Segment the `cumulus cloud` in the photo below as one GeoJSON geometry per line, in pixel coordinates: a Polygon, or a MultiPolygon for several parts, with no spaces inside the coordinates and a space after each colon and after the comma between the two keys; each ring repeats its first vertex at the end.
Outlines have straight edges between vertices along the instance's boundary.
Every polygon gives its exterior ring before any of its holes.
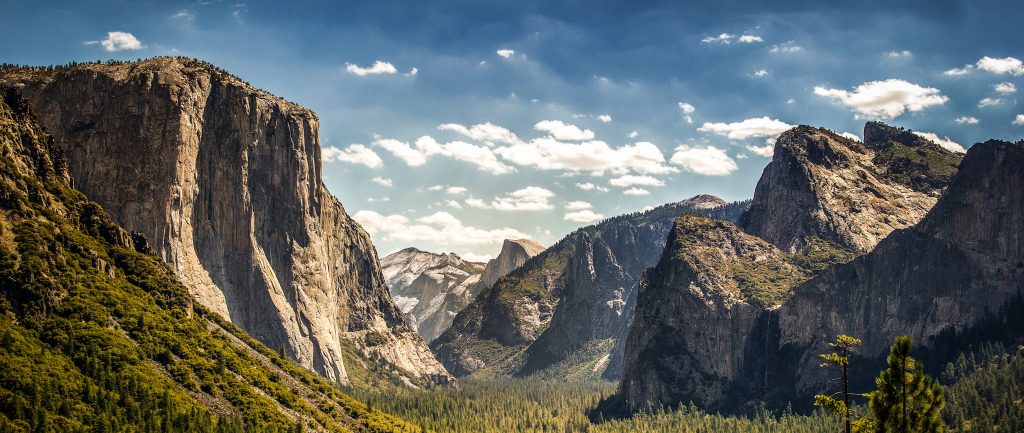
{"type": "Polygon", "coordinates": [[[497,197],[488,203],[483,200],[472,198],[466,200],[466,203],[472,207],[508,211],[537,211],[554,209],[550,201],[555,195],[552,191],[540,187],[530,186],[512,192],[504,196],[497,197]]]}
{"type": "Polygon", "coordinates": [[[643,186],[649,186],[658,187],[666,185],[663,181],[653,177],[644,175],[639,176],[635,175],[624,175],[610,180],[609,183],[614,186],[620,187],[643,186]]]}
{"type": "Polygon", "coordinates": [[[585,201],[572,201],[565,204],[565,210],[580,210],[591,209],[592,205],[585,201]]]}
{"type": "Polygon", "coordinates": [[[887,79],[889,80],[867,82],[859,85],[851,91],[840,89],[832,89],[817,85],[814,89],[814,94],[832,99],[854,109],[858,114],[874,118],[893,118],[901,115],[908,111],[917,112],[931,106],[944,104],[949,98],[941,94],[939,89],[920,86],[900,79],[887,79]]]}
{"type": "Polygon", "coordinates": [[[950,76],[959,76],[968,74],[975,70],[981,70],[1000,75],[1007,74],[1018,76],[1024,75],[1024,62],[1014,57],[996,58],[985,56],[973,64],[967,64],[960,68],[955,68],[945,71],[944,74],[950,76]]]}
{"type": "Polygon", "coordinates": [[[549,133],[554,138],[558,140],[573,141],[592,140],[595,136],[594,132],[588,129],[581,129],[577,126],[556,120],[543,120],[534,125],[535,130],[549,133]]]}
{"type": "Polygon", "coordinates": [[[391,179],[378,176],[371,179],[372,182],[386,187],[391,187],[393,186],[393,182],[391,179]]]}
{"type": "Polygon", "coordinates": [[[998,98],[985,97],[979,101],[978,106],[980,108],[998,105],[1002,103],[1002,99],[998,98]]]}
{"type": "Polygon", "coordinates": [[[602,187],[589,182],[583,183],[576,183],[576,187],[582,190],[595,190],[601,192],[607,192],[609,188],[602,187]]]}
{"type": "Polygon", "coordinates": [[[717,36],[708,36],[702,39],[702,43],[711,44],[721,44],[725,45],[730,44],[732,40],[736,38],[736,35],[731,34],[727,33],[722,33],[717,36]]]}
{"type": "Polygon", "coordinates": [[[516,135],[506,128],[487,122],[486,123],[473,125],[469,127],[457,124],[443,124],[438,127],[439,130],[445,130],[452,131],[477,141],[480,141],[490,145],[497,143],[514,144],[522,142],[516,135]]]}
{"type": "Polygon", "coordinates": [[[563,219],[567,221],[582,223],[588,223],[602,219],[604,217],[602,214],[596,213],[590,210],[580,210],[578,211],[565,213],[563,219]]]}
{"type": "MultiPolygon", "coordinates": [[[[774,148],[774,144],[766,144],[762,146],[749,145],[745,145],[746,149],[757,155],[764,157],[769,158],[773,156],[774,148]]],[[[739,156],[736,157],[739,158],[739,156]]]]}
{"type": "Polygon", "coordinates": [[[564,170],[576,172],[587,172],[598,175],[611,171],[617,175],[632,171],[642,174],[660,174],[674,172],[675,168],[665,165],[665,158],[657,146],[648,142],[640,142],[615,148],[602,141],[586,141],[579,143],[562,142],[550,137],[545,137],[532,140],[527,143],[495,149],[495,153],[499,154],[506,160],[521,166],[531,166],[544,170],[564,170]]]}
{"type": "Polygon", "coordinates": [[[755,35],[743,35],[738,38],[738,42],[743,43],[748,43],[763,42],[763,38],[759,36],[755,35]]]}
{"type": "Polygon", "coordinates": [[[727,175],[738,169],[736,162],[727,155],[725,151],[713,146],[697,147],[693,147],[686,145],[680,145],[675,150],[674,154],[671,158],[671,162],[682,167],[686,170],[698,174],[712,176],[718,176],[727,175]]]}
{"type": "Polygon", "coordinates": [[[599,120],[603,123],[609,123],[613,120],[611,116],[606,114],[601,114],[603,115],[598,115],[597,118],[599,120]]]}
{"type": "Polygon", "coordinates": [[[407,143],[394,139],[378,138],[372,144],[383,148],[405,162],[408,166],[421,166],[425,164],[427,160],[427,156],[422,151],[413,148],[407,143]]]}
{"type": "Polygon", "coordinates": [[[768,75],[768,71],[764,69],[761,69],[756,71],[751,75],[754,77],[764,77],[768,75]]]}
{"type": "Polygon", "coordinates": [[[377,168],[382,166],[383,162],[379,156],[371,149],[362,144],[352,144],[343,150],[336,147],[330,147],[322,148],[322,157],[324,162],[329,162],[338,161],[364,165],[370,168],[377,168]]]}
{"type": "Polygon", "coordinates": [[[759,118],[750,118],[738,122],[726,123],[705,123],[697,130],[703,132],[709,132],[728,137],[733,140],[742,140],[753,137],[774,137],[779,135],[794,126],[781,121],[764,116],[759,118]]]}
{"type": "Polygon", "coordinates": [[[693,119],[691,115],[695,111],[695,107],[689,103],[685,102],[678,102],[678,106],[682,112],[685,120],[689,123],[693,123],[693,119]]]}
{"type": "Polygon", "coordinates": [[[1004,94],[1011,94],[1016,92],[1017,88],[1013,83],[1008,82],[999,83],[994,85],[994,89],[997,93],[1004,94]]]}
{"type": "Polygon", "coordinates": [[[623,195],[644,196],[651,194],[648,190],[640,188],[634,187],[623,191],[623,195]]]}
{"type": "Polygon", "coordinates": [[[451,186],[446,189],[446,193],[448,194],[457,195],[461,195],[467,192],[467,188],[459,186],[451,186]]]}
{"type": "Polygon", "coordinates": [[[515,55],[515,51],[511,49],[500,49],[496,51],[496,54],[506,59],[511,57],[515,55]]]}
{"type": "Polygon", "coordinates": [[[1024,125],[1024,114],[1018,114],[1012,122],[1013,125],[1024,125]]]}
{"type": "Polygon", "coordinates": [[[392,139],[378,138],[373,143],[387,150],[410,166],[423,166],[431,156],[440,155],[477,165],[479,169],[497,174],[506,174],[516,170],[510,166],[501,163],[490,148],[460,141],[441,143],[429,136],[422,136],[415,141],[415,148],[407,143],[392,139]]]}
{"type": "Polygon", "coordinates": [[[632,139],[637,137],[639,134],[635,129],[628,134],[628,137],[632,139]]]}
{"type": "Polygon", "coordinates": [[[363,67],[353,64],[346,64],[346,71],[352,74],[359,76],[387,74],[393,74],[397,73],[396,67],[390,63],[378,60],[371,67],[363,67]]]}
{"type": "Polygon", "coordinates": [[[908,50],[901,50],[897,51],[892,51],[886,52],[886,56],[890,58],[908,58],[913,56],[912,52],[908,50]]]}
{"type": "Polygon", "coordinates": [[[853,133],[847,132],[843,132],[839,134],[839,135],[854,141],[861,142],[861,138],[857,135],[853,133]]]}
{"type": "Polygon", "coordinates": [[[100,44],[106,51],[111,52],[126,50],[138,50],[146,47],[134,35],[128,32],[117,31],[107,32],[107,37],[98,41],[86,41],[85,44],[90,45],[100,44]]]}
{"type": "Polygon", "coordinates": [[[465,225],[457,218],[448,212],[439,212],[413,220],[399,214],[385,215],[370,210],[361,210],[352,216],[358,222],[372,235],[381,241],[432,242],[448,245],[463,245],[467,246],[486,245],[499,245],[506,239],[526,238],[528,235],[512,228],[507,227],[489,230],[465,225]]]}
{"type": "Polygon", "coordinates": [[[979,119],[975,117],[971,116],[963,116],[956,119],[955,120],[956,123],[961,124],[977,124],[979,123],[979,119]]]}
{"type": "Polygon", "coordinates": [[[958,143],[949,139],[949,137],[940,138],[937,134],[929,132],[923,132],[915,131],[914,134],[931,141],[952,152],[965,153],[966,149],[958,143]]]}

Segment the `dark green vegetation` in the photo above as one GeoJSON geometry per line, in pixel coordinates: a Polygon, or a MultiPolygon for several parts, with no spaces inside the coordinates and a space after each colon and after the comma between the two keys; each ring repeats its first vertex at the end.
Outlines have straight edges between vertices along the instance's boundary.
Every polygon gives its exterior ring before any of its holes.
{"type": "Polygon", "coordinates": [[[170,432],[288,432],[309,429],[332,431],[419,432],[418,428],[356,402],[323,379],[286,360],[234,326],[192,304],[188,292],[156,257],[150,255],[144,238],[121,229],[97,206],[71,187],[62,158],[25,103],[14,91],[5,90],[0,108],[0,348],[0,432],[170,432]]]}
{"type": "Polygon", "coordinates": [[[463,380],[459,388],[424,391],[406,391],[395,394],[365,394],[360,397],[374,407],[400,416],[437,433],[520,433],[573,432],[606,433],[632,432],[675,433],[707,432],[814,433],[837,431],[839,424],[833,417],[822,412],[810,415],[776,414],[760,411],[748,417],[730,417],[704,412],[691,405],[638,414],[626,419],[590,421],[585,412],[612,393],[614,385],[606,381],[593,381],[583,384],[527,379],[499,379],[482,381],[470,378],[463,380]]]}
{"type": "Polygon", "coordinates": [[[870,394],[869,405],[871,412],[871,421],[878,433],[941,433],[945,429],[945,424],[940,415],[945,403],[942,386],[935,382],[933,378],[925,374],[923,365],[910,356],[912,341],[910,336],[899,336],[891,346],[887,361],[889,367],[882,371],[876,380],[877,389],[870,394]]]}
{"type": "Polygon", "coordinates": [[[954,362],[948,363],[940,379],[945,383],[954,383],[945,388],[946,407],[942,415],[948,422],[947,432],[982,433],[1009,432],[1024,432],[1024,346],[1018,347],[1015,353],[1010,354],[1000,345],[983,345],[981,350],[960,355],[954,362]]]}
{"type": "Polygon", "coordinates": [[[871,122],[866,127],[873,136],[864,138],[876,149],[876,155],[872,162],[879,167],[886,167],[884,176],[892,180],[908,186],[917,191],[929,193],[947,186],[957,171],[962,156],[914,134],[909,130],[878,125],[871,122]]]}

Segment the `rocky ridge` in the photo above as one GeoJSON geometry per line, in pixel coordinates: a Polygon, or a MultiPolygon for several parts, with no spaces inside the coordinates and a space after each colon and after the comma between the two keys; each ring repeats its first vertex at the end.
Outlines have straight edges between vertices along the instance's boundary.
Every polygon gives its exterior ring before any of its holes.
{"type": "Polygon", "coordinates": [[[317,117],[313,112],[254,88],[243,81],[207,63],[183,58],[155,58],[139,62],[77,65],[69,68],[6,68],[0,72],[0,83],[19,88],[67,156],[74,185],[103,206],[120,225],[148,236],[154,250],[179,276],[199,303],[224,316],[267,345],[284,350],[293,359],[335,381],[348,383],[342,346],[354,343],[365,355],[376,353],[413,384],[447,383],[451,378],[416,333],[409,329],[389,295],[369,236],[348,214],[322,183],[317,117]],[[376,345],[363,344],[371,334],[376,345]]]}
{"type": "Polygon", "coordinates": [[[454,321],[451,327],[431,345],[440,361],[456,375],[557,375],[563,379],[582,380],[604,376],[615,377],[621,365],[622,341],[632,319],[636,288],[643,270],[656,261],[673,218],[684,212],[693,212],[735,219],[744,207],[743,203],[730,205],[715,197],[698,196],[688,200],[663,206],[650,211],[620,216],[577,230],[483,291],[454,321]]]}

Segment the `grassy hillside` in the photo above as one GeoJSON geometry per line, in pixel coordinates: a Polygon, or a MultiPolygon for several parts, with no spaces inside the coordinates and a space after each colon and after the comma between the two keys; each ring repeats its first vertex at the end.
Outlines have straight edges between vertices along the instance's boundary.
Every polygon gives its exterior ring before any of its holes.
{"type": "Polygon", "coordinates": [[[419,432],[419,428],[365,406],[334,388],[331,384],[282,357],[221,318],[193,305],[187,292],[158,258],[149,255],[146,240],[115,225],[99,206],[71,187],[61,156],[24,101],[12,91],[4,89],[0,112],[0,432],[169,432],[265,432],[320,431],[419,432]]]}

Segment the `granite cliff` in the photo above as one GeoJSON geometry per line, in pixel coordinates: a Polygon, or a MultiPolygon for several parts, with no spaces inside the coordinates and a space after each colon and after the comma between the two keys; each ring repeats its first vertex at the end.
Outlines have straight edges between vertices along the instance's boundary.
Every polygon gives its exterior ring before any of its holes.
{"type": "MultiPolygon", "coordinates": [[[[705,409],[739,411],[758,401],[805,406],[812,395],[829,385],[817,354],[827,350],[826,342],[841,332],[864,339],[859,359],[870,373],[896,335],[911,334],[932,366],[941,365],[960,350],[989,339],[1012,344],[1024,339],[1024,325],[1021,321],[1024,257],[1024,143],[987,142],[975,145],[949,176],[947,153],[939,153],[939,166],[921,163],[918,175],[905,177],[908,159],[919,156],[932,160],[931,145],[902,130],[869,123],[865,135],[869,150],[902,146],[913,151],[909,157],[872,157],[873,165],[850,190],[879,189],[878,183],[887,184],[892,192],[902,185],[927,196],[942,195],[922,217],[901,229],[884,218],[885,213],[925,204],[920,194],[904,193],[890,200],[909,200],[909,204],[871,202],[887,196],[873,194],[850,207],[826,198],[807,208],[823,209],[780,229],[783,214],[766,197],[809,197],[806,183],[769,182],[762,178],[750,212],[741,218],[750,234],[730,226],[708,227],[708,223],[680,217],[661,259],[640,293],[635,321],[627,343],[624,372],[617,396],[607,401],[604,409],[634,411],[647,407],[692,401],[705,409]],[[754,302],[742,292],[744,287],[770,287],[776,302],[754,302]],[[751,262],[737,266],[732,254],[738,244],[749,246],[751,262]],[[842,214],[844,206],[878,216],[837,216],[822,220],[811,217],[842,214]],[[777,214],[770,232],[755,221],[777,214]],[[869,252],[863,250],[888,228],[892,228],[869,252]],[[846,225],[827,225],[821,221],[847,221],[846,225]],[[750,235],[762,234],[770,244],[750,235]],[[725,273],[721,263],[733,263],[725,273]]],[[[812,171],[811,161],[792,160],[793,143],[812,148],[818,146],[822,131],[802,127],[784,134],[776,145],[776,160],[794,165],[788,178],[812,171]]],[[[870,374],[854,377],[856,385],[868,386],[870,374]]],[[[777,167],[768,166],[764,174],[778,180],[777,167]]]]}
{"type": "Polygon", "coordinates": [[[259,90],[208,63],[182,58],[156,58],[138,62],[77,65],[69,68],[5,68],[0,75],[0,82],[21,90],[68,158],[69,170],[77,188],[104,207],[117,222],[130,230],[145,234],[155,251],[174,271],[201,305],[225,317],[270,347],[283,349],[289,357],[333,380],[348,383],[342,347],[353,343],[364,355],[377,354],[412,383],[447,383],[451,377],[435,360],[420,337],[406,325],[390,297],[370,238],[327,190],[322,181],[317,116],[309,110],[259,90]]]}
{"type": "Polygon", "coordinates": [[[456,317],[452,326],[431,345],[440,360],[455,375],[526,375],[557,376],[562,379],[577,380],[600,377],[616,377],[621,364],[622,342],[632,318],[637,287],[643,270],[655,263],[673,219],[684,211],[735,219],[745,206],[744,202],[730,205],[715,197],[698,196],[688,200],[662,206],[646,212],[620,216],[577,230],[483,291],[471,304],[456,317]]]}

